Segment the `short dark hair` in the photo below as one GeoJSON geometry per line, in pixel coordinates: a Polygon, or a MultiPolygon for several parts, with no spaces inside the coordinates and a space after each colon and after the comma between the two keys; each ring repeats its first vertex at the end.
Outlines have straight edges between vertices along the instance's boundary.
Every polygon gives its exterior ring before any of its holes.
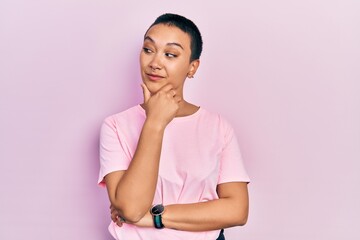
{"type": "Polygon", "coordinates": [[[148,29],[145,34],[146,36],[146,34],[152,26],[159,24],[164,24],[170,26],[174,26],[180,29],[184,32],[188,34],[189,34],[191,41],[190,45],[191,49],[191,53],[190,60],[191,61],[199,59],[202,51],[202,44],[203,46],[202,38],[201,34],[197,26],[190,20],[180,15],[170,13],[166,13],[158,17],[151,25],[148,29]]]}

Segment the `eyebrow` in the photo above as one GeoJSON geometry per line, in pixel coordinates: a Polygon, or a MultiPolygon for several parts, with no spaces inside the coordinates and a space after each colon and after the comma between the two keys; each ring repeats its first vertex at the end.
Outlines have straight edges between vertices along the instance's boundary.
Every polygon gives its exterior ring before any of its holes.
{"type": "MultiPolygon", "coordinates": [[[[177,46],[184,50],[184,49],[181,44],[174,42],[169,42],[171,43],[167,43],[166,45],[170,45],[171,46],[172,45],[177,46]]],[[[151,42],[155,43],[155,42],[151,37],[147,36],[145,36],[144,38],[144,42],[146,40],[152,41],[151,42]]]]}

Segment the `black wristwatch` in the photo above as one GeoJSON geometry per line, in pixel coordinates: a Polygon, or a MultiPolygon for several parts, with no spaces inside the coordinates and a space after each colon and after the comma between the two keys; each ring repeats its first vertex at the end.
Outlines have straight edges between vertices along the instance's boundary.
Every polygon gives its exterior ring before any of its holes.
{"type": "Polygon", "coordinates": [[[162,222],[162,215],[165,209],[163,205],[161,204],[155,204],[150,210],[151,215],[152,213],[154,225],[156,229],[160,229],[164,228],[164,226],[162,222]]]}

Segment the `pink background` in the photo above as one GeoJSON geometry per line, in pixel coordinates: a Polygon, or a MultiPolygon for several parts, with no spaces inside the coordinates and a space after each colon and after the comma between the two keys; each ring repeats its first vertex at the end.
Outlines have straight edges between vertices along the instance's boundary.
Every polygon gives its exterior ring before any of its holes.
{"type": "Polygon", "coordinates": [[[158,15],[165,12],[175,12],[193,19],[203,33],[204,50],[200,69],[193,80],[188,81],[186,91],[189,99],[208,109],[220,112],[232,122],[238,136],[247,168],[252,179],[250,186],[251,202],[250,217],[247,226],[226,230],[228,240],[242,239],[247,240],[360,239],[360,173],[360,2],[355,0],[319,0],[291,1],[287,0],[227,1],[137,1],[53,0],[24,1],[14,0],[1,0],[0,5],[0,166],[1,176],[0,219],[0,239],[104,240],[111,239],[106,229],[110,219],[106,191],[96,185],[98,170],[98,142],[99,128],[103,118],[142,101],[138,68],[138,55],[145,30],[158,15]]]}

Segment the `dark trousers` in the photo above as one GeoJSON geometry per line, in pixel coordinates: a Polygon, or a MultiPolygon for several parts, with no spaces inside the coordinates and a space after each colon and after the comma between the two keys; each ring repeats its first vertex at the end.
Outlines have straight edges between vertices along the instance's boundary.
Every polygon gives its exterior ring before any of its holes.
{"type": "Polygon", "coordinates": [[[225,240],[224,231],[224,229],[221,229],[221,231],[217,239],[215,240],[225,240]]]}

